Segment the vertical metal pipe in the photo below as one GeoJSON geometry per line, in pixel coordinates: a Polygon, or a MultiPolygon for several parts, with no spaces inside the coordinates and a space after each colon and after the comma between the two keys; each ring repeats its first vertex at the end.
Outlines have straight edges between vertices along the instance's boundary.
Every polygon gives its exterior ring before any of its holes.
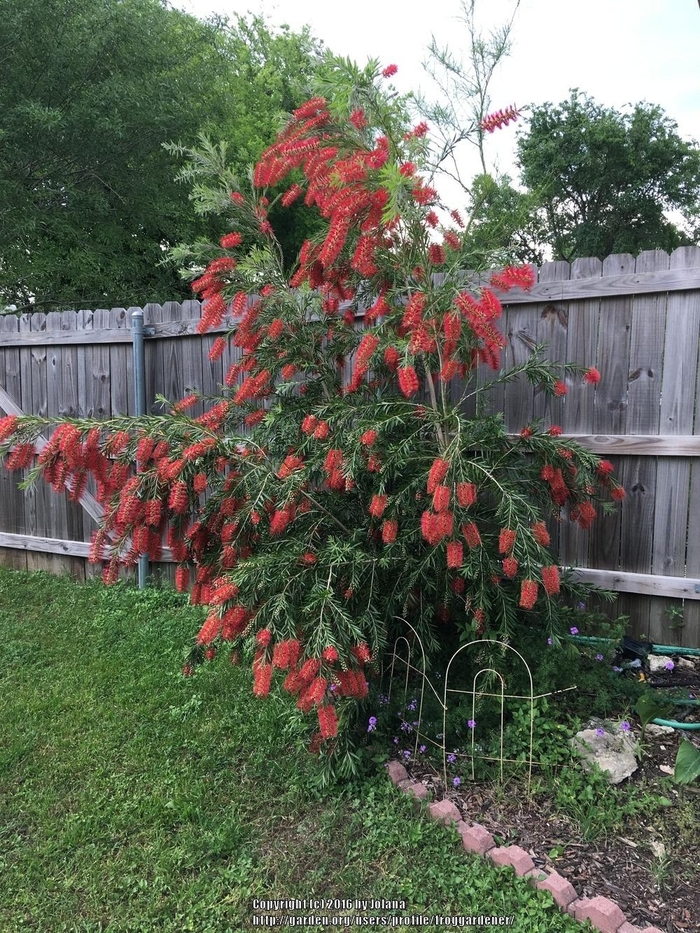
{"type": "MultiPolygon", "coordinates": [[[[145,367],[144,336],[144,313],[142,309],[135,309],[132,313],[131,319],[132,323],[134,388],[135,402],[135,413],[137,417],[146,414],[145,367]]],[[[149,564],[147,555],[141,555],[138,560],[138,589],[145,589],[148,574],[149,564]]],[[[137,471],[141,465],[137,463],[137,471]]]]}

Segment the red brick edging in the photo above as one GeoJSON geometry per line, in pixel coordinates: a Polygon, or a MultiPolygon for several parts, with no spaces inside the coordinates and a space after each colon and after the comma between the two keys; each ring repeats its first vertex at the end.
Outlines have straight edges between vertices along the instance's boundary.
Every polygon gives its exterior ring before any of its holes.
{"type": "MultiPolygon", "coordinates": [[[[454,825],[461,837],[464,850],[472,854],[489,858],[494,865],[511,867],[517,876],[524,878],[539,889],[549,892],[561,911],[582,922],[589,920],[599,933],[664,933],[653,925],[641,928],[628,922],[617,902],[602,896],[589,898],[579,897],[572,884],[556,872],[536,868],[531,857],[522,847],[515,845],[497,847],[493,838],[486,828],[476,823],[469,825],[462,820],[459,810],[451,801],[444,799],[442,801],[429,803],[427,809],[432,818],[447,825],[454,825]]],[[[428,799],[428,790],[424,785],[409,778],[406,769],[399,761],[394,760],[385,765],[389,778],[401,791],[414,797],[417,806],[428,799]]]]}

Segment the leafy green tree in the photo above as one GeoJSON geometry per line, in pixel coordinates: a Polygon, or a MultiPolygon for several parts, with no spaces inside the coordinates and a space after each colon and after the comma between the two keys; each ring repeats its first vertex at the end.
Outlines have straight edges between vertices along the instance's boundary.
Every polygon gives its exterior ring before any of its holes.
{"type": "Polygon", "coordinates": [[[557,106],[548,103],[533,108],[527,133],[518,139],[518,157],[523,183],[538,203],[546,240],[552,247],[556,260],[595,255],[601,259],[614,252],[636,253],[645,249],[662,248],[668,250],[693,242],[697,236],[697,218],[700,205],[700,151],[695,143],[684,140],[677,132],[677,125],[658,106],[640,102],[628,113],[602,107],[588,96],[574,89],[569,99],[557,106]]]}
{"type": "Polygon", "coordinates": [[[0,304],[26,305],[31,300],[44,307],[129,305],[176,298],[188,293],[175,268],[162,260],[169,246],[206,234],[212,224],[194,211],[186,188],[175,181],[180,164],[162,145],[170,140],[192,145],[202,131],[227,141],[235,168],[243,174],[274,137],[280,111],[290,111],[305,95],[297,90],[314,70],[319,49],[307,31],[297,35],[285,29],[273,36],[261,18],[201,21],[155,0],[0,0],[0,46],[3,50],[3,79],[0,83],[0,304]]]}

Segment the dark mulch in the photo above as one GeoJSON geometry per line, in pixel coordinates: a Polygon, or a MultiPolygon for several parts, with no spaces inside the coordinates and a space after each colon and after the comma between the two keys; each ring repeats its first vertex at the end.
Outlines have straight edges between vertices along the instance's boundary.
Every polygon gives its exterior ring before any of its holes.
{"type": "Polygon", "coordinates": [[[411,776],[429,786],[436,801],[446,796],[458,806],[466,822],[480,823],[505,844],[517,844],[529,852],[538,867],[553,868],[572,883],[580,896],[606,895],[618,903],[630,922],[641,926],[654,925],[669,933],[699,933],[700,925],[700,794],[693,789],[680,788],[670,782],[661,767],[673,769],[680,737],[674,734],[646,738],[646,754],[637,772],[629,780],[639,787],[640,792],[668,797],[673,805],[628,820],[620,832],[590,841],[583,840],[575,821],[556,812],[552,801],[540,793],[528,797],[525,789],[507,785],[466,782],[457,790],[450,786],[446,794],[441,773],[415,763],[411,776]]]}

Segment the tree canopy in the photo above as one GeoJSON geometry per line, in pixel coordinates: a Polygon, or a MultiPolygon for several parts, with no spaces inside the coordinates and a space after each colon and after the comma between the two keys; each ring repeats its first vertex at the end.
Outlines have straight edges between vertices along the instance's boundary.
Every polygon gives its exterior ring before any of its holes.
{"type": "Polygon", "coordinates": [[[700,151],[695,143],[684,140],[677,132],[677,124],[658,106],[643,102],[626,112],[600,106],[590,97],[574,89],[569,99],[558,105],[547,103],[533,108],[527,132],[518,139],[518,159],[523,183],[538,204],[546,242],[551,246],[555,259],[569,260],[587,255],[602,258],[614,252],[636,253],[645,249],[662,248],[668,250],[693,242],[697,235],[697,219],[700,202],[700,151]]]}
{"type": "Polygon", "coordinates": [[[0,0],[0,43],[5,54],[0,89],[0,302],[25,306],[31,299],[43,308],[117,306],[172,299],[188,294],[175,266],[162,261],[169,246],[208,234],[212,220],[195,212],[186,187],[175,180],[181,164],[162,144],[173,141],[192,146],[201,132],[227,141],[230,162],[242,175],[274,137],[280,113],[291,110],[304,96],[303,85],[315,66],[320,48],[307,31],[296,35],[285,28],[273,35],[261,18],[201,21],[155,0],[0,0]]]}

